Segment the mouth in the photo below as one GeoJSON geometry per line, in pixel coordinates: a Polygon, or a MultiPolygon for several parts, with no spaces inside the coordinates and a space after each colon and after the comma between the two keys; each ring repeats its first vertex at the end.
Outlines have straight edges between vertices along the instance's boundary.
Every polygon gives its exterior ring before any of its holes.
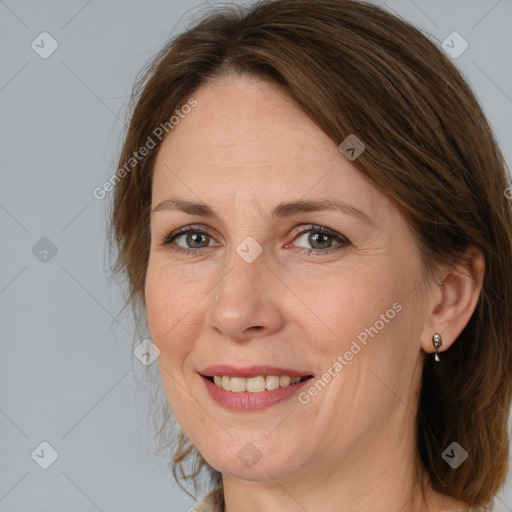
{"type": "Polygon", "coordinates": [[[313,377],[312,375],[297,377],[293,377],[289,375],[260,375],[248,378],[236,376],[219,375],[209,376],[202,375],[207,379],[218,387],[228,391],[237,393],[242,392],[259,393],[265,391],[269,391],[298,384],[313,377]]]}
{"type": "Polygon", "coordinates": [[[314,378],[313,374],[296,370],[271,366],[257,366],[242,368],[238,368],[228,365],[215,365],[205,369],[199,374],[206,386],[206,390],[214,401],[225,408],[238,411],[261,410],[287,401],[294,395],[298,394],[303,387],[308,385],[308,381],[314,378]]]}
{"type": "Polygon", "coordinates": [[[225,408],[235,411],[257,411],[289,401],[293,396],[298,394],[307,385],[307,381],[314,378],[313,374],[306,371],[300,371],[295,369],[264,365],[247,367],[237,367],[225,364],[217,364],[204,369],[199,374],[202,379],[211,398],[218,404],[225,408]]]}

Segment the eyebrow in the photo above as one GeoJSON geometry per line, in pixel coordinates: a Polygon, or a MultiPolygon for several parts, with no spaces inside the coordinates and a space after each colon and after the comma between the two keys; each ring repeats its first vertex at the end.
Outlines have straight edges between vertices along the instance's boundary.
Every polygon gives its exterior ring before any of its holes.
{"type": "MultiPolygon", "coordinates": [[[[337,211],[343,214],[352,216],[370,225],[375,226],[375,224],[368,214],[361,210],[351,205],[337,200],[329,199],[322,199],[320,200],[301,200],[279,203],[272,212],[272,218],[287,218],[304,213],[320,211],[337,211]]],[[[152,213],[165,210],[172,211],[180,211],[192,215],[215,218],[220,220],[219,216],[205,203],[188,201],[177,198],[170,198],[162,201],[152,209],[152,213]]]]}

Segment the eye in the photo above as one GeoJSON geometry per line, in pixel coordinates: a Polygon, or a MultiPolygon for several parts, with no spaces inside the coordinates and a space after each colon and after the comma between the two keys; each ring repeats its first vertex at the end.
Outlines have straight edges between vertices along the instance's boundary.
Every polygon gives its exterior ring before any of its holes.
{"type": "Polygon", "coordinates": [[[298,236],[295,237],[294,241],[301,240],[312,246],[312,249],[304,249],[298,252],[309,255],[313,253],[317,255],[326,254],[330,253],[336,250],[344,248],[350,245],[350,241],[342,235],[325,227],[312,225],[308,229],[300,231],[298,236]],[[333,246],[333,240],[335,243],[333,246]]]}
{"type": "Polygon", "coordinates": [[[161,242],[163,246],[171,246],[174,251],[185,254],[198,254],[199,250],[214,246],[219,244],[209,245],[213,240],[212,236],[205,227],[200,229],[196,226],[189,226],[178,230],[165,237],[161,242]],[[181,244],[177,242],[181,240],[181,244]]]}

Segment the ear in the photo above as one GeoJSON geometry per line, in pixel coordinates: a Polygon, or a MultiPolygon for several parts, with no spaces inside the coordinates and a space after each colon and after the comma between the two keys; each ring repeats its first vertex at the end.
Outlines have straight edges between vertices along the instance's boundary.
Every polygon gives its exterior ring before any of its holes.
{"type": "Polygon", "coordinates": [[[437,273],[439,280],[431,288],[429,304],[429,314],[421,336],[421,348],[428,353],[436,352],[431,338],[436,332],[442,336],[442,344],[438,351],[440,353],[450,347],[468,323],[476,307],[482,286],[485,269],[485,261],[481,252],[475,248],[471,248],[463,256],[458,263],[450,266],[445,264],[440,266],[437,273]]]}

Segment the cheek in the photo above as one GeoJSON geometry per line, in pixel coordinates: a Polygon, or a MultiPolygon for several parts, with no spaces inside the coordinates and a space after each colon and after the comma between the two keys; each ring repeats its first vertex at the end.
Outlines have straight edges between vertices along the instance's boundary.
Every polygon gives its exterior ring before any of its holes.
{"type": "Polygon", "coordinates": [[[149,265],[146,277],[145,293],[146,309],[148,325],[152,340],[158,347],[163,354],[173,353],[173,360],[177,359],[180,353],[187,350],[188,341],[194,329],[192,321],[201,304],[197,302],[202,295],[200,290],[196,290],[197,284],[178,281],[175,274],[160,268],[149,265]]]}
{"type": "Polygon", "coordinates": [[[172,330],[173,323],[176,323],[175,318],[176,310],[172,295],[168,293],[166,283],[159,279],[157,274],[149,269],[146,276],[145,293],[145,298],[148,326],[154,343],[162,350],[162,343],[165,338],[166,331],[172,330]]]}
{"type": "Polygon", "coordinates": [[[330,372],[337,375],[332,381],[331,392],[326,394],[329,398],[338,400],[340,395],[347,400],[347,404],[360,402],[362,395],[372,390],[371,396],[376,397],[390,392],[378,377],[383,379],[392,388],[399,387],[401,381],[408,378],[418,350],[413,341],[419,337],[420,322],[412,321],[418,318],[418,307],[414,294],[410,294],[414,279],[405,278],[397,266],[387,265],[366,266],[364,271],[356,271],[325,282],[324,293],[313,294],[310,298],[321,321],[320,329],[318,317],[313,324],[310,317],[303,318],[301,328],[305,332],[309,332],[310,349],[320,365],[315,368],[320,375],[330,372]],[[334,361],[340,363],[333,368],[334,361]]]}
{"type": "Polygon", "coordinates": [[[313,337],[315,342],[315,351],[342,354],[349,348],[351,341],[361,334],[360,339],[364,342],[365,330],[373,326],[377,321],[380,328],[383,321],[380,316],[390,310],[385,320],[394,315],[393,304],[401,299],[400,287],[392,274],[375,260],[374,268],[367,266],[364,270],[352,269],[346,272],[332,273],[328,276],[313,279],[309,278],[299,289],[305,303],[309,306],[311,311],[305,310],[298,318],[304,318],[302,328],[311,333],[313,328],[317,329],[317,335],[313,337]],[[315,282],[318,287],[312,286],[315,282]]]}
{"type": "Polygon", "coordinates": [[[186,398],[183,394],[184,364],[193,347],[193,340],[196,335],[197,330],[190,322],[194,310],[192,307],[198,300],[190,302],[194,295],[188,288],[177,285],[176,280],[160,268],[149,266],[146,277],[145,294],[147,320],[151,339],[161,352],[157,360],[163,388],[174,414],[182,421],[186,421],[187,415],[181,412],[186,406],[186,398]],[[185,296],[184,290],[189,290],[185,296]]]}

